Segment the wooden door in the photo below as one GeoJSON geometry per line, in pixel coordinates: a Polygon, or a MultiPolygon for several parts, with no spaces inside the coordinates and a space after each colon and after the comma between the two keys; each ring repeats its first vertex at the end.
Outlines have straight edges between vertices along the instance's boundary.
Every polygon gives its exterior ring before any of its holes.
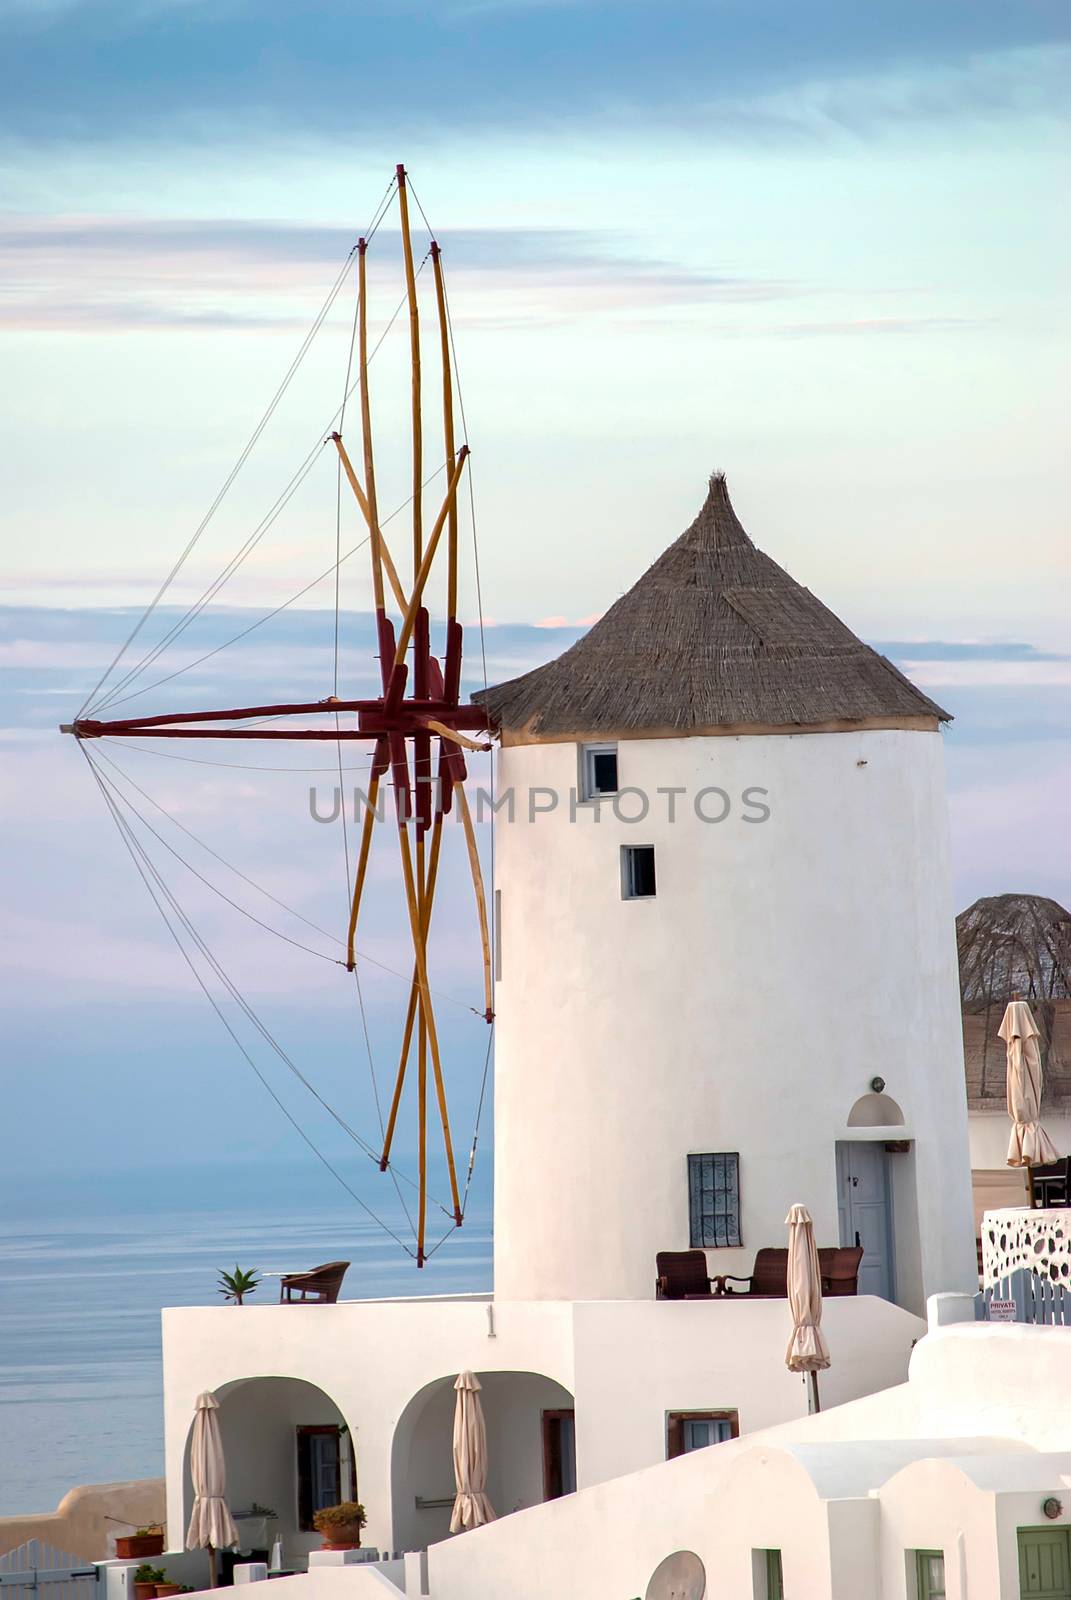
{"type": "Polygon", "coordinates": [[[576,1491],[575,1411],[571,1409],[551,1409],[542,1412],[544,1499],[549,1500],[576,1491]]]}
{"type": "Polygon", "coordinates": [[[893,1237],[886,1153],[882,1144],[863,1141],[842,1141],[836,1146],[840,1243],[845,1246],[862,1245],[864,1253],[859,1272],[858,1292],[892,1300],[894,1296],[893,1237]]]}
{"type": "Polygon", "coordinates": [[[1071,1541],[1068,1528],[1024,1528],[1018,1530],[1020,1595],[1035,1600],[1071,1600],[1071,1541]]]}

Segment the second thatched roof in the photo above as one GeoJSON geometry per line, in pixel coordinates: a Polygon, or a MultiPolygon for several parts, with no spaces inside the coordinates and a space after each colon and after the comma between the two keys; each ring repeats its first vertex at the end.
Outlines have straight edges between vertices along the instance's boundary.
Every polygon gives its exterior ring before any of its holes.
{"type": "Polygon", "coordinates": [[[716,474],[697,519],[577,643],[551,663],[473,697],[485,706],[504,735],[553,740],[554,736],[715,731],[726,728],[802,728],[828,724],[948,720],[948,714],[913,685],[892,663],[863,643],[830,610],[752,543],[732,508],[723,474],[716,474]]]}
{"type": "Polygon", "coordinates": [[[1025,893],[1007,893],[978,900],[956,917],[968,1105],[973,1109],[1004,1110],[1006,1091],[1006,1047],[998,1032],[1007,1002],[1016,995],[1028,1002],[1039,1030],[1043,1077],[1043,1110],[1071,1110],[1071,913],[1053,899],[1025,893]]]}

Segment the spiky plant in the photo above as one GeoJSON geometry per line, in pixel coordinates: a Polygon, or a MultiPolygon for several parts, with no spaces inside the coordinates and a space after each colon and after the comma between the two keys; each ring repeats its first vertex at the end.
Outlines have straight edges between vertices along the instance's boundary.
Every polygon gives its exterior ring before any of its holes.
{"type": "Polygon", "coordinates": [[[255,1269],[243,1270],[236,1264],[233,1272],[220,1271],[218,1293],[228,1301],[241,1305],[245,1296],[254,1293],[261,1281],[255,1269]]]}

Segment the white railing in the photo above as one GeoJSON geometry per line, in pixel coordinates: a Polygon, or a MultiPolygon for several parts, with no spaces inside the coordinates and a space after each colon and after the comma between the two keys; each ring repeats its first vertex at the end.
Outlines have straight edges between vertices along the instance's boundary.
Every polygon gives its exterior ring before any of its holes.
{"type": "Polygon", "coordinates": [[[975,1317],[977,1321],[1007,1321],[1038,1325],[1071,1326],[1071,1290],[1028,1268],[1021,1267],[975,1295],[975,1317]],[[1013,1304],[1014,1308],[1010,1315],[1002,1307],[996,1315],[992,1309],[992,1301],[1003,1302],[1005,1307],[1013,1304]]]}
{"type": "Polygon", "coordinates": [[[37,1539],[32,1539],[0,1557],[0,1600],[96,1600],[98,1575],[94,1565],[37,1539]],[[59,1585],[65,1585],[62,1595],[56,1590],[59,1585]]]}

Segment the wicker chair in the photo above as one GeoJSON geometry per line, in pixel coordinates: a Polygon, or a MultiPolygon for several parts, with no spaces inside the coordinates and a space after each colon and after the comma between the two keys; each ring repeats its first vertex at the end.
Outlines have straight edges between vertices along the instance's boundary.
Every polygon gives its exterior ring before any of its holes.
{"type": "Polygon", "coordinates": [[[669,1300],[690,1299],[705,1299],[711,1297],[713,1282],[709,1276],[706,1255],[702,1249],[692,1249],[684,1251],[665,1251],[656,1253],[656,1298],[669,1300]]]}
{"type": "MultiPolygon", "coordinates": [[[[757,1253],[752,1274],[746,1278],[727,1273],[716,1280],[720,1294],[730,1298],[756,1297],[787,1298],[788,1249],[766,1247],[757,1253]],[[747,1284],[745,1289],[733,1289],[728,1286],[733,1282],[747,1284]]],[[[823,1297],[855,1296],[858,1291],[858,1274],[863,1255],[862,1247],[825,1247],[817,1250],[823,1297]]]]}
{"type": "Polygon", "coordinates": [[[280,1298],[281,1303],[333,1303],[337,1301],[343,1279],[350,1263],[346,1261],[337,1261],[322,1265],[308,1272],[284,1275],[281,1279],[280,1298]]]}

